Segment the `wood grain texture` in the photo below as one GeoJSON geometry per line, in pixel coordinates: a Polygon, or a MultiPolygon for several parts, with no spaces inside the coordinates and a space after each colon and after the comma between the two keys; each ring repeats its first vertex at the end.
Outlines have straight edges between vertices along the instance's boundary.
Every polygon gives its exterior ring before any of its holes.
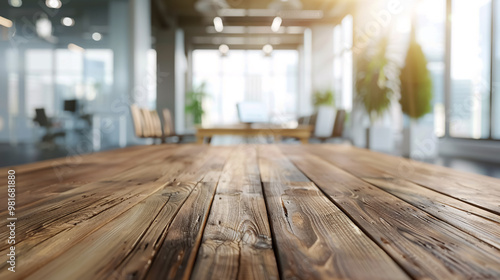
{"type": "Polygon", "coordinates": [[[282,155],[278,148],[262,145],[259,149],[259,165],[264,186],[267,204],[280,263],[282,279],[409,279],[405,272],[381,249],[368,237],[306,177],[282,155]]]}
{"type": "Polygon", "coordinates": [[[147,275],[149,279],[153,274],[153,279],[179,279],[186,278],[190,274],[201,238],[202,230],[205,224],[216,186],[229,153],[227,149],[213,148],[213,153],[198,172],[203,177],[193,190],[175,215],[175,219],[160,215],[151,228],[141,239],[134,248],[121,263],[112,270],[108,270],[108,274],[105,279],[112,277],[123,279],[144,279],[147,275]]]}
{"type": "MultiPolygon", "coordinates": [[[[14,275],[6,269],[7,243],[0,244],[0,279],[409,279],[500,279],[500,247],[499,180],[414,162],[347,146],[327,145],[253,146],[215,147],[199,145],[159,145],[123,149],[14,167],[17,175],[18,204],[16,231],[17,271],[14,275]]],[[[0,238],[6,239],[8,233],[0,230],[0,238]]],[[[6,192],[1,192],[0,201],[7,199],[6,192]]],[[[0,209],[0,218],[5,220],[6,212],[0,209]]]]}
{"type": "MultiPolygon", "coordinates": [[[[18,238],[23,239],[29,236],[38,235],[46,229],[54,230],[57,228],[51,226],[56,222],[69,226],[73,221],[73,224],[77,223],[79,217],[99,213],[100,205],[108,207],[134,196],[145,188],[137,187],[147,183],[154,182],[164,173],[165,167],[164,162],[149,166],[151,168],[137,167],[119,174],[110,176],[104,180],[97,181],[77,188],[72,189],[58,195],[47,198],[45,202],[31,207],[26,210],[20,209],[18,213],[18,219],[24,221],[19,226],[18,238]],[[47,213],[46,215],[40,216],[40,213],[47,213]],[[86,213],[86,208],[91,213],[86,213]]],[[[156,160],[163,155],[168,157],[172,154],[168,150],[164,152],[156,152],[156,160]]],[[[6,238],[6,232],[0,232],[0,238],[6,238]]],[[[6,244],[0,244],[2,250],[7,248],[6,244]]],[[[183,153],[190,152],[186,149],[183,153]]],[[[52,230],[51,234],[55,234],[52,230]]]]}
{"type": "Polygon", "coordinates": [[[369,164],[359,160],[359,158],[345,155],[337,152],[337,147],[333,146],[325,146],[330,150],[334,150],[334,152],[325,151],[325,147],[308,149],[313,153],[320,156],[328,161],[364,180],[402,199],[416,207],[494,246],[500,249],[500,217],[492,212],[483,209],[441,193],[437,192],[432,188],[427,188],[408,181],[406,178],[398,178],[393,176],[377,165],[369,164]]]}
{"type": "MultiPolygon", "coordinates": [[[[20,243],[15,247],[25,252],[25,257],[19,260],[20,271],[15,275],[21,277],[30,274],[44,264],[70,248],[76,243],[97,229],[103,226],[147,197],[170,182],[178,181],[193,184],[203,177],[208,168],[201,168],[210,158],[216,155],[219,151],[198,147],[191,149],[186,147],[179,150],[179,152],[164,159],[160,156],[161,161],[157,162],[157,167],[153,164],[137,167],[136,171],[130,170],[112,180],[104,182],[97,182],[83,187],[85,188],[76,194],[86,196],[79,199],[62,202],[64,206],[51,204],[47,205],[49,209],[48,214],[42,215],[46,211],[30,214],[24,219],[25,223],[38,223],[42,220],[42,226],[38,233],[22,238],[20,243]],[[73,210],[68,209],[72,204],[81,205],[80,200],[85,200],[88,206],[83,208],[79,207],[73,210]],[[98,196],[105,197],[93,201],[86,199],[98,196]],[[196,160],[196,154],[201,151],[208,151],[200,156],[196,160]]],[[[0,277],[7,271],[0,269],[0,277]]]]}
{"type": "MultiPolygon", "coordinates": [[[[217,182],[201,182],[193,191],[179,212],[166,233],[166,235],[156,247],[157,252],[151,260],[150,269],[146,271],[146,279],[189,279],[200,244],[203,231],[213,199],[217,182]]],[[[137,265],[135,260],[131,258],[130,262],[123,264],[123,270],[127,275],[131,275],[130,271],[137,265]]],[[[138,252],[135,258],[143,258],[142,253],[138,252]]],[[[142,279],[139,274],[138,277],[127,277],[130,279],[142,279]]]]}
{"type": "Polygon", "coordinates": [[[500,216],[455,199],[404,180],[395,178],[381,179],[376,179],[366,178],[364,180],[396,196],[418,208],[458,228],[499,249],[500,249],[500,216]]]}
{"type": "Polygon", "coordinates": [[[394,177],[403,178],[409,181],[455,198],[500,215],[500,179],[470,173],[457,171],[448,168],[379,153],[353,147],[336,145],[325,145],[323,152],[331,157],[338,155],[349,156],[355,158],[357,162],[375,166],[394,177]]]}
{"type": "MultiPolygon", "coordinates": [[[[143,149],[131,148],[110,152],[104,152],[99,157],[94,154],[83,156],[69,152],[67,157],[24,166],[8,168],[15,170],[17,174],[16,181],[18,187],[16,191],[18,198],[17,202],[18,210],[38,204],[38,205],[47,203],[46,197],[53,198],[55,194],[61,193],[112,175],[114,175],[134,167],[139,162],[146,162],[153,156],[158,156],[158,148],[153,149],[149,147],[143,149]],[[105,160],[110,153],[114,155],[105,160]],[[134,158],[138,161],[130,161],[130,158],[134,158]]],[[[0,216],[6,214],[7,197],[7,193],[3,191],[0,195],[0,216]]],[[[161,151],[167,152],[175,147],[164,147],[161,151]]],[[[6,184],[5,181],[0,184],[6,184]]]]}
{"type": "Polygon", "coordinates": [[[34,274],[26,279],[105,279],[102,275],[114,270],[115,266],[119,265],[122,261],[144,236],[149,236],[149,232],[157,232],[156,227],[158,220],[167,221],[171,220],[183,202],[191,192],[192,186],[177,183],[173,185],[167,185],[104,226],[91,234],[53,261],[45,265],[34,274]]]}
{"type": "Polygon", "coordinates": [[[223,174],[219,182],[213,204],[210,213],[191,279],[279,279],[278,270],[272,247],[271,234],[261,187],[255,147],[247,146],[238,149],[232,153],[224,168],[223,174]]]}
{"type": "Polygon", "coordinates": [[[441,279],[500,278],[500,251],[442,221],[340,169],[317,156],[308,153],[306,149],[298,147],[293,150],[282,148],[282,150],[302,172],[318,185],[327,195],[381,247],[389,254],[414,278],[441,279]]]}
{"type": "Polygon", "coordinates": [[[322,148],[315,147],[308,150],[323,158],[327,161],[345,170],[361,179],[378,187],[402,199],[416,207],[482,240],[500,249],[500,216],[493,213],[446,195],[410,182],[403,178],[397,178],[386,172],[381,168],[375,165],[360,162],[357,157],[347,156],[337,153],[329,153],[322,148]]]}
{"type": "Polygon", "coordinates": [[[144,263],[139,260],[144,258],[144,252],[136,252],[127,262],[122,264],[118,271],[122,271],[121,276],[127,275],[127,279],[143,279],[142,274],[131,273],[132,269],[142,263],[142,264],[149,268],[144,273],[147,279],[188,279],[191,273],[206,222],[217,184],[221,175],[221,172],[229,154],[230,149],[225,149],[218,152],[216,156],[211,157],[209,165],[211,166],[210,170],[206,170],[205,175],[201,182],[198,184],[177,214],[172,223],[161,237],[157,239],[157,243],[153,247],[155,254],[144,263]],[[133,278],[130,275],[138,276],[133,278]]]}

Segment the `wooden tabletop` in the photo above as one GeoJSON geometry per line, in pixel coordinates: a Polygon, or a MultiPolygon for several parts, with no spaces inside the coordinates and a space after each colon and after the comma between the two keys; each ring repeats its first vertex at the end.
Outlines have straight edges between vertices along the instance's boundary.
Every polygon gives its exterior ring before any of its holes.
{"type": "MultiPolygon", "coordinates": [[[[2,169],[5,185],[1,194],[0,214],[4,222],[9,216],[7,210],[7,173],[10,168],[16,172],[16,273],[9,271],[6,260],[11,248],[7,242],[1,242],[0,279],[372,279],[500,279],[500,180],[376,153],[347,146],[325,145],[273,145],[222,147],[195,145],[159,145],[134,147],[84,156],[71,156],[61,159],[2,169]]],[[[4,225],[0,240],[8,240],[9,234],[4,225]]]]}

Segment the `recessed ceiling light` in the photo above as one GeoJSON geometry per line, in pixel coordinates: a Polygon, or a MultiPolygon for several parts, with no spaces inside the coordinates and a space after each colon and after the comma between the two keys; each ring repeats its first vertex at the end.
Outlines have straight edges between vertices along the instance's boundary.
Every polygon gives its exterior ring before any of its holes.
{"type": "Polygon", "coordinates": [[[222,32],[223,30],[223,22],[221,18],[219,17],[215,17],[213,21],[215,29],[218,32],[222,32]]]}
{"type": "Polygon", "coordinates": [[[220,50],[221,54],[226,55],[228,53],[229,49],[229,47],[225,44],[221,44],[219,47],[219,52],[220,50]]]}
{"type": "Polygon", "coordinates": [[[61,23],[65,26],[73,26],[75,23],[74,19],[70,17],[64,17],[61,19],[61,23]]]}
{"type": "Polygon", "coordinates": [[[36,31],[38,36],[42,38],[48,38],[52,36],[52,24],[51,22],[45,14],[43,14],[36,22],[36,31]]]}
{"type": "Polygon", "coordinates": [[[21,7],[22,5],[22,0],[9,0],[9,4],[13,7],[21,7]]]}
{"type": "Polygon", "coordinates": [[[282,21],[281,17],[275,17],[272,23],[271,28],[273,32],[278,32],[280,28],[282,21]]]}
{"type": "Polygon", "coordinates": [[[273,49],[272,45],[268,44],[267,44],[263,46],[263,51],[266,55],[270,55],[272,53],[273,49]]]}
{"type": "Polygon", "coordinates": [[[102,39],[102,35],[100,33],[96,32],[95,31],[92,35],[92,39],[95,41],[100,41],[102,39]]]}
{"type": "Polygon", "coordinates": [[[46,0],[45,3],[47,7],[55,9],[59,9],[62,5],[62,2],[59,0],[46,0]]]}

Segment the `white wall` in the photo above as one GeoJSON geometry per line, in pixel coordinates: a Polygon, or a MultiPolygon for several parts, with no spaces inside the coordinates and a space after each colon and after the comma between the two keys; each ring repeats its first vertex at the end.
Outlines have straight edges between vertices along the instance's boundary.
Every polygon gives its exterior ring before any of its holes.
{"type": "Polygon", "coordinates": [[[312,95],[312,81],[311,83],[312,75],[312,33],[310,29],[306,29],[304,33],[304,41],[303,45],[298,48],[299,54],[299,84],[298,105],[297,112],[299,117],[304,116],[308,116],[313,114],[312,95]]]}
{"type": "Polygon", "coordinates": [[[315,25],[311,27],[312,35],[312,65],[311,69],[312,75],[312,88],[313,92],[317,90],[321,91],[334,89],[334,69],[333,65],[334,57],[334,40],[333,31],[334,27],[333,23],[328,25],[315,25]]]}

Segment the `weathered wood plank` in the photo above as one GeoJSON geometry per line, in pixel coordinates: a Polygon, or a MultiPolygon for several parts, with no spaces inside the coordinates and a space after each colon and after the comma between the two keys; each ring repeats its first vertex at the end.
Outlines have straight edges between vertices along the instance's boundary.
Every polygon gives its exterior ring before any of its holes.
{"type": "Polygon", "coordinates": [[[197,252],[210,207],[223,166],[229,154],[228,149],[218,150],[217,155],[213,156],[207,164],[210,168],[204,171],[204,176],[200,183],[195,187],[171,223],[158,222],[158,230],[151,230],[128,255],[126,259],[116,267],[112,275],[121,279],[143,279],[147,276],[153,279],[186,279],[190,274],[197,252]],[[164,230],[159,232],[162,225],[164,230]]]}
{"type": "MultiPolygon", "coordinates": [[[[187,147],[182,149],[176,154],[165,159],[160,156],[161,161],[138,167],[137,172],[128,172],[122,175],[123,182],[117,178],[105,187],[99,182],[91,184],[95,196],[104,195],[110,191],[112,195],[94,203],[84,209],[80,209],[65,215],[64,208],[53,219],[51,226],[44,226],[42,231],[24,240],[16,247],[25,253],[25,257],[19,260],[20,273],[15,274],[20,277],[31,273],[67,250],[94,231],[100,228],[147,197],[152,193],[163,187],[165,184],[179,182],[194,186],[209,170],[212,165],[210,161],[213,157],[220,153],[218,149],[202,147],[187,147]],[[128,183],[133,183],[127,188],[128,183]],[[200,151],[203,151],[199,156],[200,151]]],[[[45,216],[38,214],[31,217],[27,221],[36,220],[45,216]]],[[[7,270],[1,270],[0,276],[7,270]]]]}
{"type": "MultiPolygon", "coordinates": [[[[17,218],[23,223],[19,223],[17,239],[21,242],[27,238],[38,234],[45,229],[55,230],[53,223],[63,224],[68,227],[70,223],[75,223],[74,219],[78,220],[83,216],[91,216],[100,212],[102,207],[95,207],[101,204],[105,207],[111,207],[115,204],[134,196],[142,191],[141,185],[158,180],[165,172],[165,167],[163,163],[151,164],[148,169],[142,166],[138,166],[131,170],[126,171],[120,174],[110,176],[104,180],[99,181],[82,186],[78,188],[72,189],[59,195],[51,197],[37,207],[32,207],[24,210],[22,209],[17,211],[17,218]],[[39,214],[44,212],[44,216],[39,214]]],[[[157,152],[157,157],[172,155],[171,150],[167,150],[162,152],[157,152]]],[[[7,238],[7,232],[0,232],[0,238],[7,238]]],[[[178,152],[183,153],[191,152],[189,149],[183,148],[178,152]]],[[[0,250],[7,248],[9,244],[0,244],[0,250]]],[[[176,163],[176,158],[172,158],[169,162],[176,163]]],[[[0,218],[6,217],[4,213],[0,218]]]]}
{"type": "Polygon", "coordinates": [[[308,154],[306,149],[296,147],[292,148],[281,149],[302,172],[314,182],[376,242],[414,278],[440,279],[481,278],[500,278],[500,251],[492,247],[446,223],[426,213],[396,197],[361,180],[329,163],[317,156],[308,154]]]}
{"type": "Polygon", "coordinates": [[[496,247],[500,250],[500,216],[449,196],[421,186],[408,181],[404,179],[396,178],[376,166],[362,162],[358,162],[356,157],[347,156],[337,153],[330,153],[321,147],[307,148],[307,150],[319,156],[331,163],[368,182],[400,198],[418,208],[496,247]]]}
{"type": "Polygon", "coordinates": [[[121,215],[90,235],[57,258],[42,267],[26,279],[110,279],[99,274],[106,274],[113,270],[115,265],[119,264],[137,244],[150,230],[156,231],[154,222],[168,220],[172,218],[191,191],[192,186],[182,184],[168,185],[145,199],[121,215]]]}
{"type": "Polygon", "coordinates": [[[262,145],[259,149],[259,165],[264,186],[266,200],[280,263],[281,279],[409,279],[405,272],[375,243],[337,207],[275,147],[262,145]]]}
{"type": "Polygon", "coordinates": [[[401,179],[376,179],[366,178],[364,180],[400,198],[418,208],[482,240],[500,249],[500,216],[447,196],[401,179]]]}
{"type": "Polygon", "coordinates": [[[336,145],[325,145],[323,147],[330,156],[341,155],[353,157],[357,162],[364,163],[375,166],[394,177],[404,179],[450,196],[500,215],[500,179],[464,172],[453,170],[448,168],[379,153],[353,147],[336,145]]]}
{"type": "Polygon", "coordinates": [[[210,213],[192,275],[192,279],[278,279],[278,270],[272,247],[271,234],[261,186],[255,147],[245,146],[237,149],[230,157],[224,168],[223,175],[219,182],[213,204],[210,213]]]}
{"type": "MultiPolygon", "coordinates": [[[[146,275],[146,279],[188,279],[191,273],[201,240],[202,235],[215,192],[217,182],[203,182],[196,187],[181,209],[169,228],[164,238],[159,243],[155,245],[157,252],[148,265],[149,270],[144,272],[146,275]]],[[[138,277],[130,277],[131,273],[134,269],[137,261],[134,259],[141,258],[141,254],[138,254],[129,260],[127,264],[122,267],[118,268],[121,277],[128,276],[128,279],[143,279],[144,274],[139,274],[138,277]]]]}
{"type": "MultiPolygon", "coordinates": [[[[129,160],[133,158],[140,162],[144,162],[150,159],[159,152],[176,149],[174,146],[165,146],[152,148],[148,146],[142,150],[128,148],[123,151],[104,152],[101,154],[81,155],[75,155],[64,158],[47,161],[40,164],[34,164],[37,168],[26,168],[25,166],[13,167],[16,172],[16,181],[17,185],[16,196],[16,208],[20,213],[23,208],[30,207],[47,203],[43,198],[51,197],[55,194],[67,191],[106,177],[120,173],[135,166],[138,162],[129,160]]],[[[6,207],[7,203],[0,203],[0,216],[6,214],[6,207]]],[[[3,191],[0,195],[0,202],[7,201],[7,193],[3,191]]]]}

